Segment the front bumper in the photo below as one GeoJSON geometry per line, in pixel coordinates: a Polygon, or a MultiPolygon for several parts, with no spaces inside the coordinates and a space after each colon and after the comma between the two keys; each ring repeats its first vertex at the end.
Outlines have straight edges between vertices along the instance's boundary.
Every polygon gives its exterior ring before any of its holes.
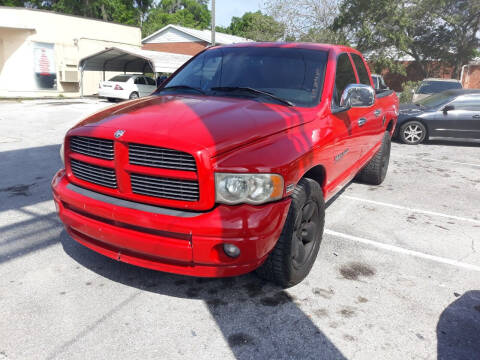
{"type": "Polygon", "coordinates": [[[254,206],[245,204],[234,206],[220,205],[207,212],[197,212],[168,209],[124,200],[90,191],[73,185],[67,180],[64,170],[60,170],[52,180],[53,194],[58,213],[68,232],[75,240],[95,251],[114,259],[139,266],[172,273],[205,277],[215,277],[234,276],[250,272],[262,264],[280,236],[291,202],[290,198],[260,206],[254,206]],[[223,243],[235,244],[241,251],[240,256],[234,259],[227,256],[223,251],[223,243]]]}

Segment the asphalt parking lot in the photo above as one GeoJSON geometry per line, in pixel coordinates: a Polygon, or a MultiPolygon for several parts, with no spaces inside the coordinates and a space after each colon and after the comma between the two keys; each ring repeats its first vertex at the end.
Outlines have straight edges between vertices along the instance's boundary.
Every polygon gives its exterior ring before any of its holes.
{"type": "Polygon", "coordinates": [[[308,278],[298,286],[285,290],[263,282],[254,275],[225,279],[198,279],[155,272],[116,262],[82,247],[68,236],[56,216],[49,183],[61,163],[58,153],[64,133],[81,118],[110,104],[102,101],[74,99],[0,103],[0,359],[249,359],[480,359],[480,143],[432,142],[414,147],[393,143],[389,173],[383,185],[376,187],[352,183],[328,206],[326,217],[326,229],[318,260],[308,278]]]}

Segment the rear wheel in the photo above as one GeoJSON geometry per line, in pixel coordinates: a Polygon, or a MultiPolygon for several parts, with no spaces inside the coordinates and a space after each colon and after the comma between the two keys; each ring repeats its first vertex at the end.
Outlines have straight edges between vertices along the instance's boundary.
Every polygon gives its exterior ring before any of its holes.
{"type": "Polygon", "coordinates": [[[129,99],[134,100],[132,99],[137,99],[139,98],[139,94],[136,92],[132,92],[129,97],[129,99]]]}
{"type": "Polygon", "coordinates": [[[411,145],[416,145],[421,143],[425,140],[427,133],[425,126],[421,122],[417,121],[408,121],[400,127],[399,133],[400,139],[403,143],[411,145]]]}
{"type": "Polygon", "coordinates": [[[316,181],[308,178],[303,178],[297,185],[292,196],[292,201],[284,227],[277,243],[265,262],[257,271],[258,275],[263,278],[274,282],[284,287],[289,287],[297,284],[303,280],[309,273],[317,257],[323,233],[325,212],[325,206],[322,189],[316,181]]]}
{"type": "Polygon", "coordinates": [[[391,148],[391,137],[388,131],[384,133],[381,147],[375,155],[367,164],[357,175],[354,180],[373,185],[380,185],[384,180],[386,176],[388,168],[390,156],[391,148]]]}

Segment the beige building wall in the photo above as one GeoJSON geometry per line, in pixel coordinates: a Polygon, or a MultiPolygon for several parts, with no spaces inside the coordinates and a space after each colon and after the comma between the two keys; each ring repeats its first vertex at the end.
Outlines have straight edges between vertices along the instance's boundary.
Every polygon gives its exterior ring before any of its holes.
{"type": "MultiPolygon", "coordinates": [[[[28,97],[57,96],[61,94],[65,96],[79,96],[80,86],[80,73],[78,69],[79,59],[113,46],[126,49],[141,48],[141,33],[140,28],[73,16],[58,14],[51,12],[19,8],[0,7],[0,97],[28,97]],[[44,48],[52,58],[45,61],[51,69],[53,61],[56,75],[56,89],[41,88],[38,81],[39,75],[38,65],[45,59],[38,60],[38,48],[44,48]]],[[[91,95],[98,92],[98,84],[103,78],[103,74],[99,72],[84,72],[84,95],[91,95]]],[[[111,77],[113,73],[106,73],[106,77],[111,77]]]]}

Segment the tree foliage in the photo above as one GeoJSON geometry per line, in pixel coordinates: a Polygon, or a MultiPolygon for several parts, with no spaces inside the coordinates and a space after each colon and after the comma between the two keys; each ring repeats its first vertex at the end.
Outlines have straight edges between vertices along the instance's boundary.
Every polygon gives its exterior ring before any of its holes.
{"type": "Polygon", "coordinates": [[[193,28],[204,29],[210,27],[211,18],[211,14],[207,6],[208,2],[207,0],[163,0],[158,3],[157,6],[150,10],[142,28],[143,36],[146,36],[169,24],[174,24],[193,28]]]}
{"type": "Polygon", "coordinates": [[[217,31],[239,36],[258,41],[276,41],[283,38],[285,31],[285,26],[276,21],[273,17],[261,13],[261,11],[255,12],[247,12],[241,17],[233,17],[231,23],[228,27],[216,27],[217,31]]]}
{"type": "Polygon", "coordinates": [[[340,11],[331,28],[334,31],[342,31],[348,35],[348,40],[362,51],[372,54],[380,65],[399,70],[399,63],[395,60],[405,55],[410,55],[420,66],[423,76],[429,76],[441,64],[447,64],[452,66],[454,70],[454,75],[458,75],[459,69],[473,57],[475,50],[479,45],[479,41],[476,36],[480,23],[480,2],[476,0],[398,0],[394,2],[390,0],[343,0],[340,7],[340,11]]]}
{"type": "Polygon", "coordinates": [[[297,1],[285,0],[265,0],[265,6],[268,14],[285,26],[285,39],[289,41],[321,42],[330,43],[345,43],[346,39],[341,32],[334,31],[330,28],[334,19],[338,13],[338,0],[301,0],[297,1]]]}

